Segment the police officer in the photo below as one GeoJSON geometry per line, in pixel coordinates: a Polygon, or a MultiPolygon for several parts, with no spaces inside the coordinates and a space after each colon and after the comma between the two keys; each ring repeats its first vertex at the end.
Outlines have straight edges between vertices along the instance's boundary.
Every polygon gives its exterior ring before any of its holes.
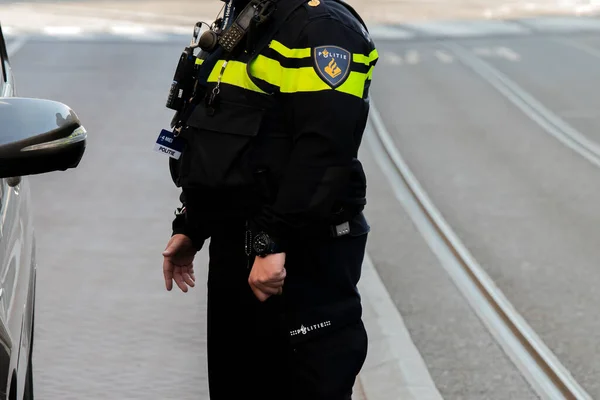
{"type": "Polygon", "coordinates": [[[362,212],[366,201],[366,178],[357,156],[369,110],[369,88],[378,55],[362,20],[350,6],[338,0],[233,1],[227,3],[224,17],[213,24],[214,33],[202,38],[204,49],[196,63],[200,65],[196,93],[178,133],[186,146],[180,159],[172,163],[173,178],[182,191],[182,205],[173,224],[173,235],[163,254],[166,288],[171,291],[174,282],[184,292],[195,285],[193,257],[210,237],[208,289],[208,355],[209,387],[212,400],[257,399],[348,400],[367,353],[367,335],[361,319],[361,299],[357,289],[369,228],[362,212]],[[253,12],[250,24],[244,13],[253,12]],[[234,25],[235,35],[225,33],[234,25]]]}

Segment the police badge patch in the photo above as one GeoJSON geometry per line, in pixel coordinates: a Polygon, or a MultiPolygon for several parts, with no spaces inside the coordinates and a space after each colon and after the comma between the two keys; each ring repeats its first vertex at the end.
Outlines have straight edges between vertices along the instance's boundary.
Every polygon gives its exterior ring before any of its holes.
{"type": "Polygon", "coordinates": [[[330,86],[335,89],[344,83],[350,72],[351,54],[350,52],[340,47],[334,46],[321,46],[314,49],[314,67],[320,77],[330,86]]]}

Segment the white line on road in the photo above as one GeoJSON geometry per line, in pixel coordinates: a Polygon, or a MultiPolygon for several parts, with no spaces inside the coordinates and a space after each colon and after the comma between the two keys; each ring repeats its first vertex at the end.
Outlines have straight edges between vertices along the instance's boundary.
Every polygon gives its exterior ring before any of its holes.
{"type": "Polygon", "coordinates": [[[406,52],[405,58],[407,63],[413,65],[417,65],[420,61],[420,55],[418,51],[414,50],[410,50],[406,52]]]}
{"type": "Polygon", "coordinates": [[[447,52],[440,50],[436,50],[435,53],[435,55],[439,61],[446,64],[451,63],[454,61],[454,58],[447,52]]]}
{"type": "Polygon", "coordinates": [[[147,33],[147,29],[143,26],[139,25],[118,25],[114,26],[111,26],[109,29],[110,32],[118,35],[142,35],[147,33]]]}
{"type": "Polygon", "coordinates": [[[43,32],[48,35],[53,36],[68,36],[79,35],[83,33],[83,28],[79,26],[47,26],[43,28],[43,32]]]}
{"type": "Polygon", "coordinates": [[[395,65],[401,65],[403,64],[403,60],[400,56],[395,53],[391,52],[384,52],[382,55],[383,62],[388,64],[395,65]]]}
{"type": "Polygon", "coordinates": [[[52,5],[53,9],[61,9],[79,14],[88,12],[94,13],[97,15],[112,14],[120,18],[126,16],[137,18],[159,19],[173,21],[178,21],[182,23],[194,25],[195,21],[212,21],[215,16],[205,15],[204,17],[198,16],[190,16],[192,17],[171,14],[130,10],[113,8],[83,6],[77,6],[62,4],[52,5]]]}
{"type": "Polygon", "coordinates": [[[496,54],[501,57],[505,58],[511,61],[520,61],[521,57],[520,55],[513,50],[509,48],[505,47],[498,47],[496,50],[496,54]]]}
{"type": "Polygon", "coordinates": [[[539,125],[549,134],[565,145],[578,153],[593,164],[600,167],[600,145],[590,139],[567,123],[504,74],[486,62],[476,57],[466,49],[459,45],[452,43],[448,43],[444,45],[457,56],[463,64],[469,67],[502,94],[526,115],[539,125]]]}
{"type": "Polygon", "coordinates": [[[371,37],[375,40],[401,40],[414,38],[416,35],[413,33],[403,29],[389,26],[378,25],[374,25],[369,27],[369,32],[371,37]]]}
{"type": "Polygon", "coordinates": [[[517,62],[521,60],[521,56],[514,50],[510,48],[501,46],[503,47],[496,47],[492,48],[484,47],[476,47],[472,49],[473,53],[480,57],[501,58],[505,59],[510,61],[517,62]]]}

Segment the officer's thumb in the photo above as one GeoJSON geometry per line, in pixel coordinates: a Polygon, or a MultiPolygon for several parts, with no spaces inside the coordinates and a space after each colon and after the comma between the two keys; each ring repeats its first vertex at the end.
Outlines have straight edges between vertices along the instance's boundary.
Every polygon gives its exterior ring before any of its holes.
{"type": "Polygon", "coordinates": [[[180,249],[185,241],[181,238],[177,237],[173,237],[169,243],[168,242],[167,248],[163,251],[162,255],[165,257],[171,257],[175,255],[180,249]]]}

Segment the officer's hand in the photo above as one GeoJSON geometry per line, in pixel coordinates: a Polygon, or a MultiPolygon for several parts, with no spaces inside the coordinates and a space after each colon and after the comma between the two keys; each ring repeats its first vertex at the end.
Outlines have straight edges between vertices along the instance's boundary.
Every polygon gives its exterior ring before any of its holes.
{"type": "Polygon", "coordinates": [[[162,253],[164,258],[163,265],[163,272],[167,291],[172,290],[174,280],[180,289],[187,294],[188,287],[195,287],[195,278],[193,266],[193,262],[196,252],[194,247],[190,238],[182,234],[176,234],[170,239],[164,252],[162,253]]]}
{"type": "Polygon", "coordinates": [[[271,254],[264,258],[256,257],[248,281],[252,290],[257,298],[263,303],[272,296],[282,294],[284,282],[286,276],[285,261],[286,257],[285,253],[271,254]]]}

